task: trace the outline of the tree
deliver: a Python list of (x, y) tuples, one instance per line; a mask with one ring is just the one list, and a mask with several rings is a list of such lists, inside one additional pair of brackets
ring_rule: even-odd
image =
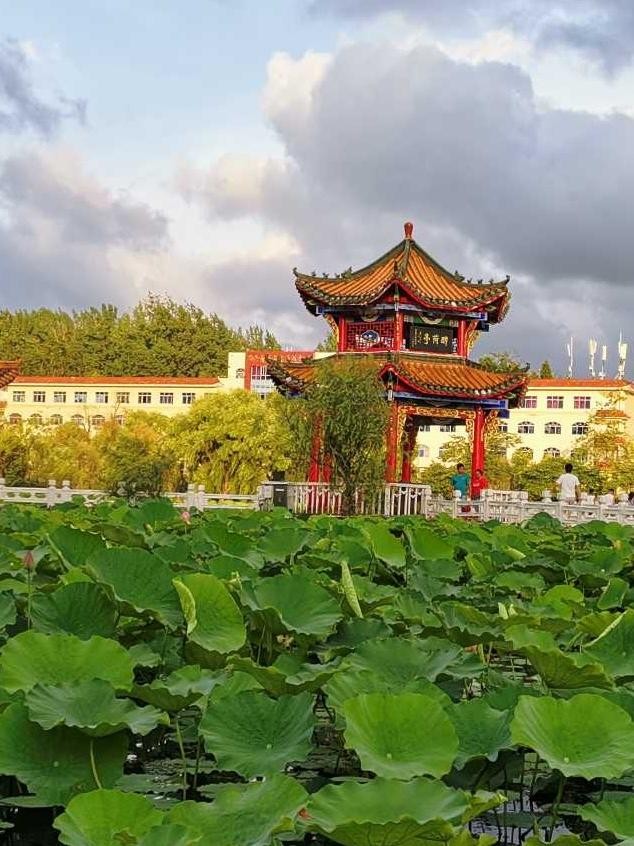
[(266, 350), (277, 349), (282, 349), (274, 334), (260, 325), (253, 325), (245, 329), (239, 328), (238, 333), (241, 343), (241, 345), (235, 349), (262, 349)]
[(340, 360), (331, 362), (327, 360), (319, 366), (318, 377), (307, 393), (307, 405), (311, 419), (321, 426), (323, 434), (323, 450), (332, 460), (333, 479), (342, 484), (342, 509), (345, 514), (354, 513), (357, 491), (364, 491), (368, 496), (380, 486), (384, 472), (385, 438), (389, 409), (384, 397), (384, 388), (377, 376), (376, 365), (362, 360)]
[(250, 392), (239, 390), (214, 395), (196, 402), (187, 414), (174, 419), (170, 438), (171, 448), (176, 457), (183, 462), (187, 479), (204, 484), (207, 488), (220, 493), (254, 493), (260, 483), (269, 477), (273, 470), (285, 470), (289, 465), (289, 434), (283, 424), (275, 396), (263, 399)]
[(30, 450), (32, 435), (19, 426), (5, 424), (0, 427), (0, 475), (4, 478), (7, 485), (12, 486), (28, 484), (29, 480), (30, 460)]
[(322, 352), (337, 352), (337, 338), (335, 332), (331, 329), (327, 336), (318, 344), (316, 350)]
[(97, 445), (86, 429), (73, 423), (69, 423), (38, 432), (31, 440), (31, 479), (35, 485), (46, 485), (49, 479), (54, 479), (58, 482), (68, 480), (73, 488), (91, 488), (96, 486), (101, 475), (101, 458)]
[[(507, 456), (508, 450), (520, 443), (520, 438), (516, 435), (495, 430), (489, 433), (486, 439), (485, 466), (485, 473), (491, 487), (501, 489), (509, 489), (511, 482), (511, 470)], [(461, 462), (468, 468), (471, 462), (471, 443), (469, 438), (465, 436), (454, 436), (440, 448), (440, 457), (443, 462), (454, 466)]]
[(546, 379), (550, 379), (554, 378), (554, 373), (550, 364), (548, 360), (544, 360), (541, 364), (539, 374), (539, 378)]
[(479, 358), (478, 363), (489, 370), (502, 373), (512, 372), (523, 369), (524, 365), (518, 357), (511, 353), (502, 351), (483, 355)]

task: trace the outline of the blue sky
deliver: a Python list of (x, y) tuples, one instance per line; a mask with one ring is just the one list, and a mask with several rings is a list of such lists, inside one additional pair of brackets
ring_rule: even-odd
[(77, 307), (109, 300), (126, 308), (149, 290), (191, 300), (237, 324), (264, 322), (288, 344), (305, 348), (319, 339), (324, 330), (302, 310), (292, 286), (291, 267), (336, 271), (370, 261), (400, 239), (404, 219), (413, 218), (417, 240), (446, 265), (476, 278), (511, 274), (514, 297), (509, 318), (480, 347), (511, 349), (534, 364), (547, 355), (561, 364), (567, 336), (574, 334), (581, 351), (591, 334), (613, 346), (633, 304), (634, 247), (628, 232), (634, 176), (634, 14), (627, 0), (452, 0), (441, 5), (427, 0), (234, 0), (40, 2), (25, 0), (3, 8), (0, 36), (0, 292), (6, 307)]

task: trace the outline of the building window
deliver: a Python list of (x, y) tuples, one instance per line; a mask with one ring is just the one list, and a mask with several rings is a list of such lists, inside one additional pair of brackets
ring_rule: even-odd
[(87, 403), (87, 391), (75, 391), (74, 396), (74, 403)]
[(82, 428), (85, 424), (85, 419), (83, 415), (79, 414), (76, 414), (71, 417), (71, 422), (78, 426), (82, 426)]
[(584, 422), (576, 422), (572, 424), (572, 431), (571, 429), (573, 435), (588, 435), (588, 424)]
[(575, 409), (591, 409), (591, 396), (575, 396), (573, 402)]
[(151, 404), (152, 396), (150, 392), (138, 392), (138, 404)]
[(117, 425), (122, 426), (124, 425), (125, 419), (124, 415), (114, 415), (114, 419)]
[(96, 403), (101, 404), (107, 404), (109, 400), (109, 395), (107, 391), (97, 391), (95, 394), (95, 399)]
[(19, 391), (13, 391), (13, 402), (20, 403), (24, 403), (26, 400), (26, 392), (21, 390)]
[(130, 393), (127, 391), (121, 391), (116, 393), (116, 404), (129, 404), (130, 400)]
[(103, 426), (105, 422), (105, 417), (102, 415), (94, 415), (91, 419), (91, 424), (93, 428), (99, 428)]
[(62, 415), (58, 414), (54, 414), (49, 417), (49, 424), (55, 426), (60, 425), (64, 422), (63, 421)]
[(508, 423), (505, 421), (499, 421), (498, 424), (497, 428), (498, 432), (503, 433), (507, 433), (508, 431)]
[(53, 395), (53, 399), (54, 403), (66, 403), (66, 391), (54, 391)]
[[(275, 389), (274, 384), (268, 373), (266, 365), (252, 365), (250, 371), (250, 377), (251, 391), (263, 398), (268, 394), (272, 393)], [(355, 347), (353, 342), (350, 347)]]
[(533, 450), (528, 447), (520, 447), (515, 451), (515, 455), (518, 455), (524, 458), (533, 461)]
[(34, 426), (41, 426), (43, 423), (43, 419), (41, 414), (32, 414), (29, 418), (29, 423)]
[(430, 454), (430, 450), (428, 446), (423, 445), (423, 446), (418, 447), (418, 457), (421, 458), (428, 458)]
[(46, 392), (44, 391), (38, 390), (33, 392), (33, 403), (46, 403)]
[(161, 404), (172, 405), (174, 401), (174, 396), (173, 392), (160, 392), (159, 403)]
[(554, 447), (550, 447), (545, 449), (543, 453), (544, 457), (551, 457), (555, 458), (560, 457), (561, 453), (559, 449)]
[(195, 400), (195, 392), (182, 392), (182, 404), (188, 404), (186, 405), (192, 404)]
[(517, 430), (518, 434), (534, 434), (534, 424), (528, 421), (523, 421), (518, 424)]
[(447, 433), (451, 432), (452, 433), (456, 431), (456, 427), (455, 424), (441, 424), (439, 427), (439, 431)]
[(564, 400), (563, 396), (553, 396), (549, 395), (547, 398), (547, 409), (562, 409), (564, 405)]
[(10, 415), (8, 419), (9, 423), (14, 425), (18, 425), (22, 423), (22, 417), (19, 413), (14, 413)]
[(528, 408), (533, 409), (537, 408), (537, 395), (526, 395), (520, 402), (520, 408)]
[(552, 421), (545, 424), (544, 430), (545, 434), (552, 435), (557, 435), (561, 434), (561, 425), (556, 422)]
[(424, 424), (419, 426), (419, 432), (430, 432), (431, 430), (431, 425), (429, 424)]

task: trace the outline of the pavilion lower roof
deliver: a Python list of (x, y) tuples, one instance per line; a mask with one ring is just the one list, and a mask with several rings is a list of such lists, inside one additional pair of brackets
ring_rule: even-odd
[(367, 306), (379, 301), (395, 284), (427, 309), (445, 309), (451, 311), (488, 310), (492, 321), (500, 321), (506, 312), (509, 295), (507, 287), (508, 279), (484, 284), (469, 282), (456, 272), (452, 274), (421, 248), (412, 238), (406, 238), (370, 265), (356, 271), (345, 271), (332, 278), (302, 273), (295, 269), (296, 286), (308, 309), (315, 314), (317, 305), (340, 306)]
[(504, 373), (492, 372), (475, 363), (454, 357), (419, 354), (414, 355), (398, 354), (373, 356), (369, 355), (342, 354), (323, 359), (298, 363), (270, 361), (267, 366), (272, 379), (282, 391), (300, 393), (317, 379), (320, 365), (335, 360), (364, 359), (376, 367), (378, 377), (385, 378), (391, 373), (400, 386), (400, 390), (410, 390), (423, 396), (463, 399), (510, 398), (513, 402), (522, 395), (526, 387), (527, 373), (523, 370)]
[(13, 361), (0, 360), (0, 388), (4, 388), (14, 381), (19, 376), (21, 364), (21, 360), (11, 360)]

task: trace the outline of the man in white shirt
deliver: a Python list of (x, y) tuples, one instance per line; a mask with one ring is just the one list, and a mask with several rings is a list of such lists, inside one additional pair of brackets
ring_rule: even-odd
[(570, 463), (565, 464), (565, 473), (560, 476), (556, 482), (559, 488), (559, 499), (565, 502), (571, 503), (580, 501), (580, 483), (578, 477), (572, 471), (574, 466)]

